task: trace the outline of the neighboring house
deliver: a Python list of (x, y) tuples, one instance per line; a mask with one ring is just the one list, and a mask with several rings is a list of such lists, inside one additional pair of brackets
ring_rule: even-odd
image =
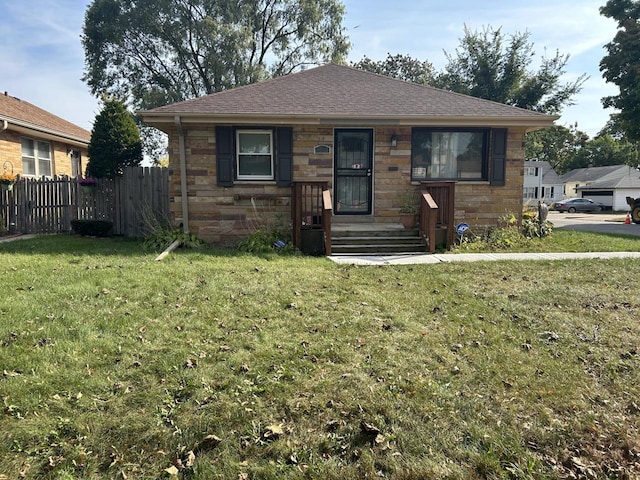
[(87, 149), (91, 136), (90, 132), (78, 126), (20, 99), (11, 96), (5, 91), (0, 97), (0, 172), (7, 171), (27, 177), (50, 177), (56, 175), (77, 176), (83, 172), (87, 162)]
[(524, 172), (523, 197), (523, 204), (527, 205), (536, 205), (539, 200), (549, 205), (563, 198), (564, 188), (564, 184), (549, 163), (545, 161), (525, 161)]
[[(551, 126), (557, 117), (398, 80), (343, 66), (329, 64), (301, 72), (142, 112), (143, 121), (169, 134), (171, 208), (173, 221), (210, 243), (242, 239), (251, 231), (253, 222), (279, 215), (288, 219), (301, 218), (290, 208), (296, 184), (324, 181), (331, 194), (334, 222), (351, 223), (391, 224), (398, 222), (401, 199), (408, 191), (424, 189), (433, 182), (452, 181), (455, 189), (455, 205), (450, 206), (455, 223), (466, 222), (475, 232), (496, 225), (498, 218), (509, 212), (521, 216), (523, 187), (524, 141), (526, 131)], [(302, 222), (315, 221), (303, 215)]]
[(630, 209), (625, 197), (640, 198), (640, 172), (634, 168), (627, 165), (615, 165), (613, 166), (593, 167), (576, 169), (564, 174), (561, 178), (565, 185), (565, 196), (589, 198), (595, 201), (601, 202), (615, 211), (625, 211)]

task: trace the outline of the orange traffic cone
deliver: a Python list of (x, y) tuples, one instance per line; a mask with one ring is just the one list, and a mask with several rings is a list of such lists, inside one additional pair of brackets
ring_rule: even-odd
[(627, 224), (631, 224), (631, 219), (630, 212), (627, 212), (625, 220), (625, 222), (623, 223)]

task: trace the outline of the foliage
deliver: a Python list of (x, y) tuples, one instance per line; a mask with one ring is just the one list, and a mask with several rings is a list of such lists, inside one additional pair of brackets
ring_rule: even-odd
[(518, 222), (515, 214), (507, 214), (501, 217), (496, 228), (491, 228), (484, 232), (476, 234), (471, 231), (467, 231), (460, 240), (459, 244), (454, 246), (452, 249), (459, 252), (470, 251), (483, 251), (526, 250), (531, 245), (533, 240), (548, 237), (551, 235), (553, 228), (553, 223), (547, 220), (544, 224), (540, 224), (537, 213), (526, 212), (523, 214), (522, 225), (518, 227)]
[(119, 239), (95, 240), (66, 236), (47, 236), (4, 245), (0, 252), (0, 291), (12, 293), (0, 296), (0, 353), (2, 396), (0, 403), (0, 473), (10, 479), (178, 478), (183, 479), (417, 479), (430, 478), (469, 479), (638, 478), (638, 426), (640, 386), (637, 345), (640, 334), (640, 291), (632, 280), (640, 276), (640, 263), (630, 259), (469, 263), (362, 267), (337, 265), (318, 258), (261, 257), (216, 250), (180, 251), (162, 263), (143, 253), (140, 243)]
[(163, 251), (176, 241), (180, 241), (180, 247), (183, 248), (194, 249), (204, 247), (204, 242), (198, 238), (196, 235), (185, 232), (182, 227), (176, 228), (171, 228), (167, 226), (155, 228), (155, 230), (145, 236), (143, 245), (146, 250), (158, 252)]
[(540, 221), (537, 213), (527, 212), (523, 213), (522, 226), (522, 235), (526, 238), (543, 238), (551, 235), (553, 230), (553, 223), (548, 220), (541, 222)]
[(247, 253), (272, 253), (291, 254), (296, 252), (291, 240), (291, 233), (290, 229), (272, 225), (259, 228), (249, 234), (246, 240), (239, 242), (237, 247), (239, 251)]
[(638, 151), (638, 144), (629, 142), (626, 136), (620, 133), (613, 122), (609, 122), (593, 139), (589, 139), (588, 135), (578, 129), (576, 124), (567, 128), (563, 126), (555, 126), (527, 133), (525, 147), (527, 160), (548, 161), (559, 176), (573, 169), (599, 166), (620, 165), (626, 164), (635, 167), (639, 164)]
[(434, 81), (434, 67), (429, 61), (420, 61), (409, 56), (400, 54), (394, 55), (388, 53), (386, 60), (375, 61), (366, 56), (358, 62), (352, 64), (353, 67), (359, 69), (386, 76), (424, 85), (432, 85)]
[(573, 82), (561, 83), (569, 57), (558, 52), (552, 58), (542, 57), (538, 72), (531, 71), (530, 66), (534, 57), (533, 44), (529, 42), (530, 33), (503, 34), (501, 29), (485, 28), (481, 31), (471, 31), (465, 26), (463, 36), (454, 54), (445, 53), (448, 61), (442, 72), (435, 72), (430, 62), (417, 60), (405, 55), (388, 55), (384, 61), (374, 61), (366, 57), (352, 65), (357, 68), (417, 83), (429, 85), (468, 95), (541, 112), (552, 114), (559, 113), (563, 107), (573, 105), (572, 99), (581, 89), (587, 78), (584, 74)]
[(88, 148), (89, 160), (86, 171), (87, 176), (99, 178), (111, 178), (122, 174), (124, 168), (128, 166), (138, 166), (142, 161), (142, 145), (139, 133), (133, 117), (127, 110), (123, 103), (114, 99), (103, 98), (104, 106), (97, 116), (93, 126), (91, 138)]
[(419, 206), (417, 192), (416, 190), (409, 190), (399, 195), (399, 199), (400, 207), (399, 212), (403, 214), (417, 214), (419, 211)]
[(560, 175), (567, 172), (573, 168), (575, 156), (588, 143), (589, 139), (587, 134), (579, 130), (577, 124), (568, 127), (560, 126), (554, 126), (527, 133), (525, 145), (525, 153), (527, 160), (536, 160), (549, 162), (554, 171)]
[(569, 57), (558, 52), (552, 58), (542, 57), (540, 67), (536, 73), (529, 70), (534, 55), (533, 44), (529, 42), (530, 33), (516, 33), (508, 36), (502, 33), (501, 29), (485, 28), (481, 31), (472, 32), (465, 26), (463, 36), (454, 54), (446, 54), (448, 62), (443, 71), (437, 76), (435, 85), (449, 90), (514, 106), (551, 114), (559, 113), (565, 106), (573, 105), (572, 97), (579, 93), (587, 77), (583, 75), (571, 83), (560, 83)]
[(97, 220), (75, 219), (71, 221), (71, 226), (74, 232), (82, 236), (87, 236), (106, 237), (110, 236), (113, 228), (113, 222), (105, 220)]
[(6, 172), (2, 172), (1, 174), (0, 172), (0, 184), (10, 185), (11, 184), (15, 183), (17, 178), (14, 174)]
[(78, 182), (80, 186), (93, 187), (97, 186), (97, 181), (95, 178), (91, 177), (87, 177), (85, 178), (80, 178), (79, 177)]
[(270, 76), (285, 75), (305, 65), (341, 60), (348, 50), (349, 44), (341, 24), (345, 7), (337, 0), (250, 0), (239, 2), (232, 0), (142, 0), (135, 2), (124, 0), (94, 0), (86, 11), (82, 37), (86, 67), (84, 78), (94, 95), (100, 95), (106, 92), (119, 98), (132, 98), (135, 108), (147, 109), (255, 82)]
[(605, 45), (607, 53), (600, 62), (600, 69), (605, 80), (618, 86), (619, 94), (605, 97), (602, 100), (604, 107), (613, 107), (621, 111), (617, 114), (619, 125), (631, 141), (640, 141), (640, 79), (637, 72), (640, 67), (640, 59), (637, 54), (640, 49), (640, 4), (633, 0), (608, 0), (604, 7), (599, 8), (601, 15), (616, 21), (618, 25), (618, 30), (613, 40)]

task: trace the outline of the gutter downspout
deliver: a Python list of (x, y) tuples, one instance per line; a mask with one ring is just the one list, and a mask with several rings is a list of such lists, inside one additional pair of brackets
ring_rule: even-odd
[(8, 125), (9, 125), (7, 120), (5, 119), (3, 119), (2, 122), (2, 128), (0, 128), (0, 132), (3, 132), (8, 129)]
[(183, 229), (184, 233), (189, 233), (189, 215), (188, 200), (187, 181), (186, 158), (185, 135), (180, 116), (176, 115), (174, 118), (174, 123), (178, 131), (179, 137), (179, 149), (180, 171), (181, 189), (182, 203)]

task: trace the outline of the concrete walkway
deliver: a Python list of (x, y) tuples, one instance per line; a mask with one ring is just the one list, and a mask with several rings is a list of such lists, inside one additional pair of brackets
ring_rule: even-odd
[(339, 264), (366, 265), (397, 265), (428, 264), (481, 261), (514, 261), (588, 259), (638, 258), (640, 258), (640, 252), (582, 252), (580, 253), (482, 253), (460, 254), (411, 254), (399, 255), (361, 256), (357, 255), (329, 256), (328, 259)]
[(34, 234), (19, 234), (15, 235), (10, 235), (2, 237), (0, 237), (0, 243), (4, 243), (13, 241), (18, 240), (23, 240), (35, 238), (37, 236)]

